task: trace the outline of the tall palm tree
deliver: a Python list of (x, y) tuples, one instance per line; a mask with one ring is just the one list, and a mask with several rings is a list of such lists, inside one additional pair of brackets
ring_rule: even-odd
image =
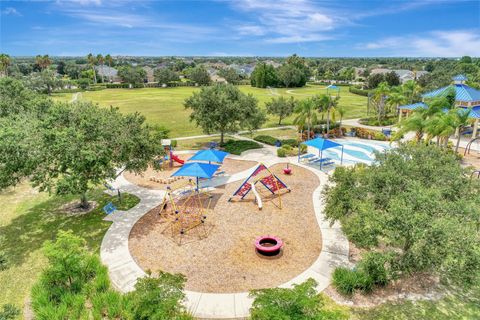
[(385, 112), (386, 100), (390, 92), (390, 88), (387, 82), (381, 82), (374, 91), (373, 94), (373, 101), (376, 106), (377, 112), (378, 121), (379, 121), (385, 117)]
[(11, 59), (9, 55), (7, 54), (2, 54), (4, 53), (0, 54), (0, 65), (2, 73), (6, 76), (8, 76), (8, 68), (11, 62)]
[(424, 114), (424, 110), (415, 110), (413, 114), (403, 120), (399, 124), (399, 129), (393, 137), (393, 140), (396, 140), (402, 137), (406, 133), (414, 131), (416, 135), (416, 142), (420, 142), (423, 137), (428, 124)]
[[(110, 68), (112, 68), (111, 67), (113, 63), (113, 59), (111, 55), (109, 54), (108, 53), (105, 57), (105, 61), (106, 61), (109, 67)], [(109, 82), (112, 82), (112, 77), (111, 72), (109, 69)]]
[(336, 109), (336, 110), (338, 113), (340, 117), (339, 124), (340, 129), (342, 125), (342, 121), (344, 116), (346, 112), (346, 108), (343, 106), (338, 106)]
[(90, 52), (87, 56), (88, 63), (91, 65), (93, 73), (94, 81), (95, 85), (97, 83), (95, 67), (96, 63), (96, 59), (95, 56), (91, 53)]
[(52, 62), (49, 57), (48, 55), (42, 55), (44, 56), (38, 55), (37, 55), (35, 59), (35, 63), (39, 66), (41, 70), (43, 70), (47, 68), (52, 64)]
[(457, 142), (456, 143), (455, 152), (458, 152), (459, 147), (461, 138), (461, 132), (463, 128), (469, 125), (470, 119), (471, 108), (467, 108), (469, 109), (463, 109), (451, 110), (454, 114), (455, 129), (458, 130)]
[(417, 98), (419, 96), (421, 88), (414, 80), (407, 80), (402, 86), (403, 93), (407, 99), (407, 102), (411, 104), (412, 103), (416, 100), (418, 101)]
[(103, 54), (98, 54), (96, 58), (96, 59), (98, 63), (101, 67), (102, 72), (101, 74), (102, 84), (104, 81), (104, 64), (105, 60), (103, 56), (101, 55)]
[(397, 88), (392, 88), (387, 98), (387, 104), (390, 108), (389, 109), (389, 113), (393, 113), (397, 111), (399, 106), (407, 102), (406, 98), (401, 91)]
[(310, 137), (310, 133), (313, 123), (316, 123), (318, 120), (316, 106), (312, 99), (304, 99), (299, 102), (295, 108), (294, 113), (298, 114), (294, 120), (294, 124), (298, 125), (299, 131), (303, 131), (303, 127), (307, 126), (307, 141)]

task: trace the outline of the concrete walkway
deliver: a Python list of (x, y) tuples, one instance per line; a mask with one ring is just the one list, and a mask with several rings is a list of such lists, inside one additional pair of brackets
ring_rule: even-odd
[[(156, 190), (148, 190), (129, 183), (126, 179), (121, 176), (111, 185), (125, 192), (132, 193), (140, 198), (140, 204), (127, 211), (117, 211), (105, 219), (114, 222), (106, 233), (102, 242), (100, 255), (103, 263), (108, 267), (111, 280), (114, 286), (123, 292), (132, 291), (138, 278), (146, 276), (145, 272), (137, 265), (129, 251), (128, 241), (130, 232), (137, 221), (150, 210), (159, 205), (164, 195), (164, 191)], [(328, 180), (327, 174), (302, 164), (296, 164), (311, 171), (319, 177), (320, 183), (313, 193), (312, 198), (315, 214), (322, 233), (322, 249), (318, 258), (307, 270), (279, 287), (287, 288), (303, 282), (309, 278), (315, 279), (318, 283), (317, 292), (323, 291), (330, 283), (331, 275), (335, 267), (348, 264), (349, 244), (342, 232), (339, 224), (330, 225), (324, 218), (321, 197), (321, 192)], [(253, 300), (248, 296), (248, 292), (219, 294), (185, 291), (186, 297), (185, 306), (195, 317), (204, 318), (222, 319), (243, 318), (248, 317)], [(287, 162), (296, 163), (296, 157), (280, 159), (273, 152), (275, 147), (264, 148), (246, 151), (240, 156), (231, 156), (235, 159), (251, 160), (261, 162), (268, 166), (278, 163)], [(225, 184), (244, 179), (253, 172), (256, 166), (230, 176), (220, 177), (204, 182), (204, 186), (217, 187)]]

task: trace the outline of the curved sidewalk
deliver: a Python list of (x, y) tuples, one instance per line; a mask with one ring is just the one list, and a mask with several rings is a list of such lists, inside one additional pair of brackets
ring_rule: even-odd
[[(115, 287), (124, 292), (132, 291), (138, 278), (146, 276), (145, 272), (135, 262), (129, 251), (128, 241), (130, 232), (137, 221), (150, 210), (160, 204), (165, 191), (157, 190), (148, 190), (129, 183), (126, 179), (121, 176), (111, 185), (125, 192), (132, 193), (140, 198), (140, 204), (127, 211), (118, 211), (104, 219), (114, 222), (107, 231), (102, 242), (100, 255), (103, 263), (108, 267), (111, 280)], [(310, 277), (318, 282), (317, 292), (322, 291), (329, 285), (332, 273), (335, 267), (348, 264), (349, 245), (338, 224), (331, 225), (324, 219), (321, 192), (329, 177), (324, 173), (305, 165), (295, 164), (313, 172), (319, 177), (320, 183), (313, 193), (312, 198), (315, 213), (322, 235), (322, 250), (316, 261), (306, 270), (289, 281), (279, 286), (286, 288), (303, 282)], [(224, 293), (220, 294), (185, 291), (186, 297), (185, 306), (195, 317), (223, 319), (240, 318), (248, 317), (253, 300), (248, 296), (248, 292), (232, 293)], [(273, 155), (270, 150), (259, 149), (246, 152), (236, 159), (252, 160), (261, 161), (268, 166), (288, 161), (294, 163), (293, 159), (281, 159)], [(256, 166), (228, 177), (216, 178), (208, 182), (207, 186), (214, 187), (244, 179), (255, 169)]]

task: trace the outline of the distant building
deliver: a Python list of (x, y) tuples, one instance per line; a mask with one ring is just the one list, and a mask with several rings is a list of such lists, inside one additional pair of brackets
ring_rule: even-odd
[(371, 75), (376, 74), (385, 74), (390, 72), (393, 71), (397, 74), (399, 78), (401, 83), (405, 83), (406, 81), (413, 80), (418, 80), (418, 78), (428, 73), (427, 71), (412, 71), (403, 69), (393, 70), (388, 69), (384, 68), (374, 68), (376, 69), (372, 69), (370, 73)]
[(266, 60), (265, 63), (266, 65), (270, 65), (274, 67), (275, 68), (277, 68), (281, 66), (283, 64), (270, 60)]
[(106, 80), (104, 81), (113, 82), (120, 82), (121, 80), (118, 75), (118, 70), (114, 68), (110, 67), (106, 65), (101, 65), (99, 66), (95, 66), (95, 69), (99, 76), (104, 78)]
[(216, 74), (211, 75), (210, 77), (213, 82), (220, 83), (227, 83), (226, 79)]
[(145, 66), (141, 68), (146, 71), (146, 77), (145, 79), (147, 83), (150, 83), (155, 81), (154, 78), (154, 69), (148, 66)]

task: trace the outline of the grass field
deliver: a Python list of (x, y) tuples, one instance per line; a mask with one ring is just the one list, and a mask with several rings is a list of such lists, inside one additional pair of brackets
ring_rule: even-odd
[[(89, 100), (98, 103), (102, 106), (116, 106), (123, 112), (139, 112), (144, 115), (149, 123), (163, 125), (170, 129), (172, 137), (178, 137), (202, 134), (202, 130), (189, 121), (189, 111), (184, 108), (183, 103), (192, 93), (201, 89), (190, 87), (178, 87), (174, 88), (154, 88), (132, 89), (109, 89), (98, 91), (81, 92), (79, 99)], [(308, 86), (303, 88), (289, 89), (284, 88), (276, 89), (262, 89), (244, 85), (239, 87), (242, 92), (252, 94), (258, 99), (260, 108), (264, 108), (265, 102), (269, 101), (274, 95), (291, 96), (301, 99), (317, 94), (326, 93), (325, 86)], [(348, 87), (341, 87), (339, 105), (344, 106), (346, 110), (345, 118), (358, 118), (366, 115), (367, 98), (348, 92)], [(61, 100), (68, 101), (72, 100), (72, 94), (55, 94), (55, 98)], [(270, 117), (264, 127), (276, 126), (278, 121), (275, 117)], [(281, 123), (285, 124), (292, 124), (294, 117), (290, 116)]]

